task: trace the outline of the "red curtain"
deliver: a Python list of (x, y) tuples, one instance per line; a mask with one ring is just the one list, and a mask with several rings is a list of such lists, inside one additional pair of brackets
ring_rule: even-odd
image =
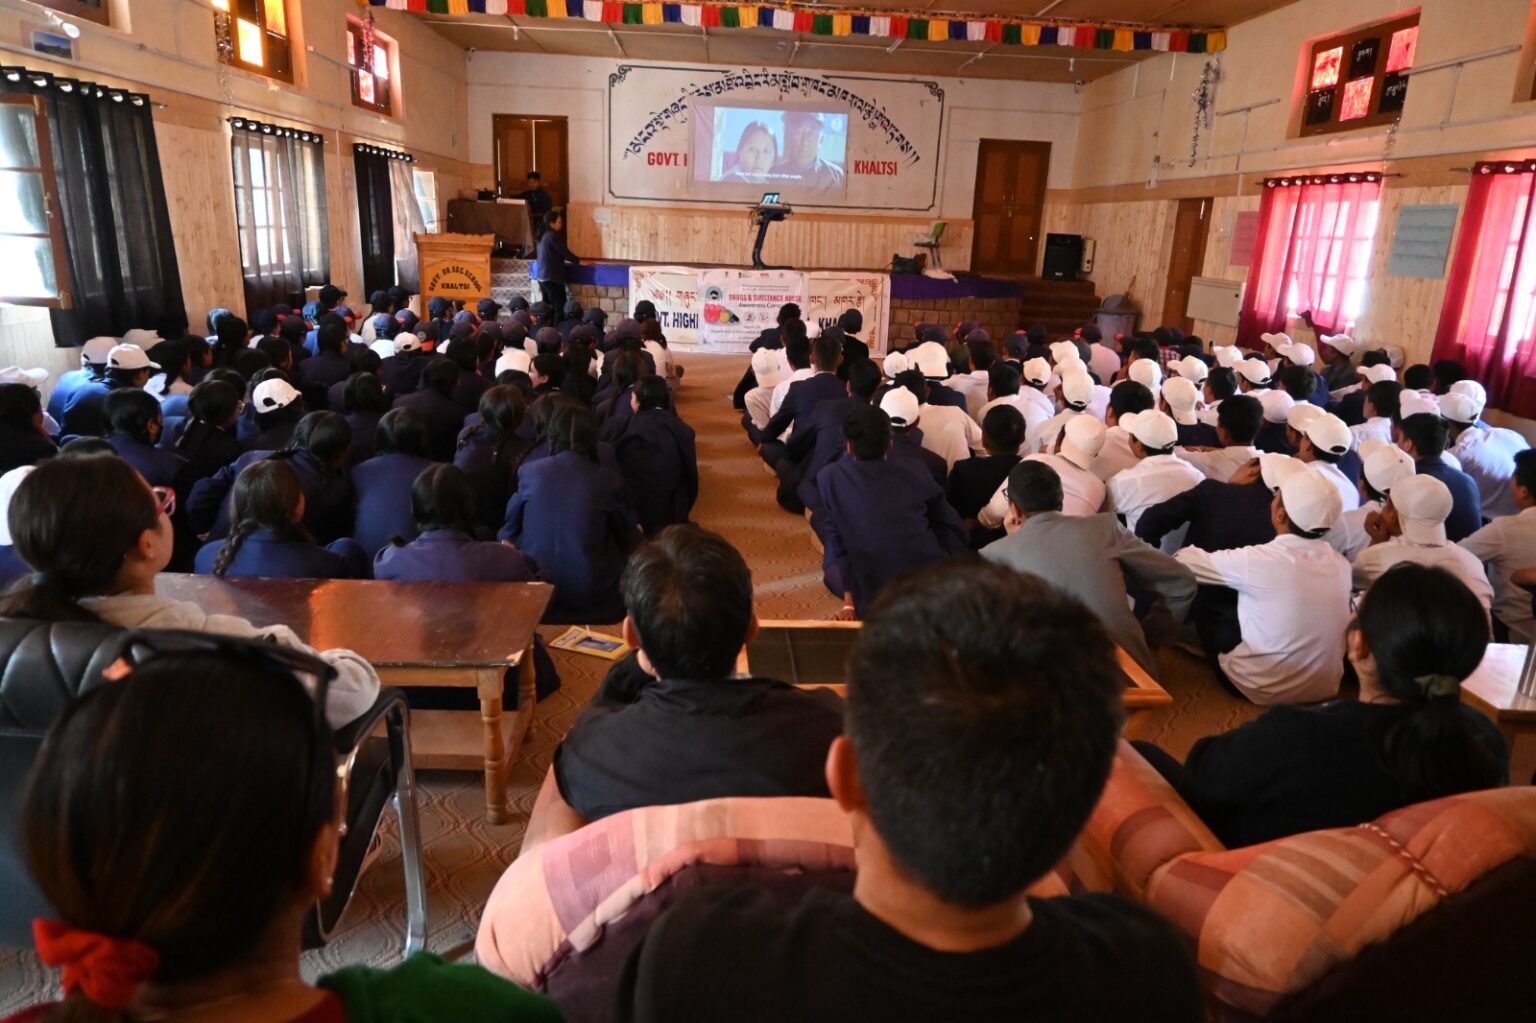
[(1526, 418), (1536, 417), (1536, 161), (1479, 163), (1474, 172), (1436, 336), (1433, 358), (1459, 359), (1472, 377), (1484, 383), (1492, 406)]
[(1350, 330), (1363, 298), (1379, 204), (1381, 175), (1363, 173), (1265, 180), (1248, 286), (1244, 294), (1237, 341), (1248, 348), (1260, 348), (1260, 334), (1285, 331), (1289, 315), (1310, 311), (1316, 329), (1327, 334)]

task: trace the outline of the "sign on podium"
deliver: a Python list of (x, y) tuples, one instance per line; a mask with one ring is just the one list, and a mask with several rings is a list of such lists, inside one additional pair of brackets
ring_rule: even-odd
[(422, 296), (424, 300), (439, 296), (452, 300), (472, 302), (491, 297), (492, 276), (491, 255), (495, 237), (489, 234), (416, 234)]

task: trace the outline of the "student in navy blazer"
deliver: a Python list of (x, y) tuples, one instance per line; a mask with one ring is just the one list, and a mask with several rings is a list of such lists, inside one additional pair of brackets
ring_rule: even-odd
[(523, 582), (543, 579), (537, 562), (506, 541), (477, 541), (473, 526), (475, 498), (470, 478), (455, 466), (432, 463), (414, 481), (409, 495), (417, 537), (409, 542), (397, 540), (387, 545), (374, 556), (374, 578), (382, 580), (456, 582)]
[(419, 388), (413, 393), (396, 397), (393, 403), (394, 409), (411, 409), (419, 416), (425, 431), (427, 455), (436, 461), (452, 462), (458, 438), (464, 425), (465, 411), (454, 401), (452, 396), (459, 379), (459, 368), (446, 356), (432, 356), (422, 373)]
[(1417, 473), (1431, 476), (1443, 482), (1451, 492), (1453, 503), (1451, 512), (1445, 522), (1446, 535), (1451, 543), (1458, 543), (1482, 527), (1481, 497), (1475, 481), (1468, 474), (1445, 463), (1441, 457), (1448, 443), (1448, 428), (1443, 419), (1430, 411), (1406, 416), (1393, 426), (1399, 447), (1415, 459)]
[(295, 370), (300, 388), (311, 407), (318, 408), (325, 407), (329, 388), (346, 380), (353, 371), (352, 363), (344, 353), (347, 342), (347, 330), (344, 322), (338, 318), (327, 318), (318, 329), (317, 336), (318, 353), (302, 362)]
[[(786, 458), (781, 460), (778, 468), (781, 482), (777, 495), (780, 506), (796, 514), (819, 507), (819, 496), (815, 481), (821, 470), (841, 457), (846, 452), (846, 441), (843, 434), (843, 421), (853, 409), (870, 403), (882, 380), (881, 370), (873, 361), (866, 358), (846, 366), (846, 396), (838, 400), (819, 402), (804, 422), (798, 424), (786, 445)], [(793, 470), (793, 489), (787, 486), (791, 466)]]
[(136, 469), (151, 486), (178, 488), (186, 484), (187, 461), (175, 453), (157, 447), (163, 423), (159, 402), (147, 392), (134, 388), (122, 388), (111, 393), (104, 404), (109, 430), (107, 440), (121, 457)]
[(453, 464), (465, 473), (476, 496), (476, 510), (472, 520), (478, 532), (491, 536), (503, 521), (506, 505), (516, 485), (516, 472), (534, 445), (520, 434), (520, 429), (526, 417), (525, 399), (518, 388), (508, 385), (497, 385), (486, 391), (479, 402), (479, 421), (461, 433)]
[(641, 534), (626, 496), (623, 476), (599, 464), (596, 446), (596, 422), (591, 412), (573, 403), (561, 403), (549, 425), (550, 457), (524, 463), (518, 474), (518, 489), (509, 501), (499, 539), (510, 540), (523, 552), (536, 559), (557, 589), (545, 622), (610, 623), (620, 621), (625, 613), (619, 583), (628, 554), (641, 542)]
[(614, 444), (631, 502), (646, 537), (654, 537), (668, 526), (687, 522), (699, 492), (695, 432), (670, 409), (669, 391), (665, 378), (653, 376), (642, 379), (633, 389), (634, 414), (626, 420)]
[(332, 405), (332, 409), (342, 412), (353, 434), (353, 442), (348, 462), (353, 466), (377, 453), (375, 439), (378, 422), (389, 409), (389, 399), (378, 376), (371, 372), (360, 371), (351, 375), (343, 386), (340, 401)]
[[(770, 419), (762, 432), (763, 444), (777, 442), (787, 429), (798, 430), (819, 404), (825, 401), (835, 401), (847, 397), (847, 387), (836, 374), (842, 355), (843, 334), (838, 328), (830, 327), (812, 343), (812, 359), (816, 372), (810, 377), (790, 384), (778, 411)], [(780, 446), (780, 454), (784, 454), (784, 447)]]
[(246, 466), (235, 483), (232, 502), (234, 525), (227, 539), (208, 542), (196, 555), (195, 572), (219, 576), (275, 578), (367, 578), (370, 561), (359, 546), (350, 539), (337, 540), (325, 548), (316, 544), (302, 524), (306, 498), (297, 472), (286, 461), (266, 459)]
[(375, 438), (377, 454), (355, 466), (351, 472), (356, 507), (350, 534), (371, 558), (397, 537), (409, 540), (417, 535), (411, 507), (411, 488), (418, 476), (436, 462), (427, 457), (426, 431), (420, 417), (408, 407), (390, 410), (379, 422)]

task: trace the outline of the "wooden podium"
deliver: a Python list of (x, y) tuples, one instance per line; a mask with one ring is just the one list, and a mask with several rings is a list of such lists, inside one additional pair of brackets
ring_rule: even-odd
[(451, 300), (472, 303), (491, 296), (492, 279), (491, 254), (496, 236), (488, 234), (415, 234), (421, 285), (420, 293), (424, 301), (439, 296)]

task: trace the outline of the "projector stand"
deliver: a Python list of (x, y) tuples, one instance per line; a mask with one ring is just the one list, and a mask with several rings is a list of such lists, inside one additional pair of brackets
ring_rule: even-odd
[(785, 270), (793, 268), (786, 266), (776, 266), (765, 264), (762, 260), (761, 253), (769, 227), (772, 223), (784, 220), (793, 210), (785, 205), (774, 205), (760, 204), (750, 208), (758, 227), (752, 254), (752, 264), (754, 269), (763, 270)]

